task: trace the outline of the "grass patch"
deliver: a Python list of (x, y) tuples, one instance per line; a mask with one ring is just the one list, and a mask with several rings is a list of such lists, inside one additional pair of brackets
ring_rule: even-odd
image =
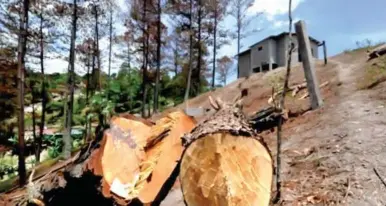
[(277, 92), (283, 90), (284, 78), (284, 73), (279, 73), (275, 75), (270, 75), (267, 80), (267, 81), (271, 88), (274, 88), (274, 91)]
[(386, 81), (386, 57), (385, 55), (383, 56), (378, 58), (365, 68), (364, 75), (360, 82), (359, 80), (358, 82), (358, 88), (361, 89), (370, 89), (385, 81)]

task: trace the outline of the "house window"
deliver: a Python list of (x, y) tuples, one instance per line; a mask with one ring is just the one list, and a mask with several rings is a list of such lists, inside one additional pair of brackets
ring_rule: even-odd
[(261, 51), (263, 48), (264, 47), (260, 46), (258, 47), (258, 51)]
[(257, 67), (253, 69), (254, 74), (255, 73), (259, 73), (260, 71), (260, 67)]
[(311, 51), (313, 58), (314, 56), (314, 51), (311, 47)]

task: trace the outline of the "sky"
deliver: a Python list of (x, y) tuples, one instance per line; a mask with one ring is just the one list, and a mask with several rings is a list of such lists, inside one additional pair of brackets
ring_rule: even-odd
[[(386, 12), (383, 11), (386, 6), (386, 0), (373, 0), (369, 1), (361, 0), (292, 0), (292, 14), (294, 22), (304, 19), (309, 35), (320, 41), (326, 40), (328, 56), (333, 56), (342, 52), (347, 49), (351, 49), (356, 47), (356, 42), (368, 39), (374, 42), (386, 41)], [(257, 12), (265, 12), (250, 23), (249, 29), (259, 29), (262, 30), (242, 40), (242, 51), (246, 49), (251, 45), (271, 35), (275, 35), (288, 30), (288, 0), (255, 0), (254, 4), (247, 13), (251, 15)], [(65, 72), (69, 64), (61, 60), (53, 60), (48, 63), (49, 73), (56, 72)], [(223, 55), (235, 56), (237, 49), (236, 40), (232, 44), (225, 46), (219, 51), (219, 58)], [(228, 17), (222, 24), (228, 28), (235, 29), (235, 22), (232, 17)], [(114, 26), (117, 34), (122, 32), (122, 22), (117, 22)], [(107, 38), (100, 41), (101, 49), (108, 48), (108, 43)], [(120, 63), (116, 62), (113, 66), (113, 71), (118, 71)], [(124, 0), (117, 0), (120, 4), (120, 8), (126, 8)], [(230, 82), (236, 79), (235, 74), (227, 80)], [(119, 47), (114, 47), (113, 50), (119, 50)]]

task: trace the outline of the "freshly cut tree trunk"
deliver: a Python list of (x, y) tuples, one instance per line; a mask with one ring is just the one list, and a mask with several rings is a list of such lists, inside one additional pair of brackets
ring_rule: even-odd
[(113, 118), (110, 123), (110, 129), (106, 130), (103, 137), (99, 142), (96, 141), (85, 147), (72, 158), (54, 165), (43, 171), (37, 167), (35, 174), (31, 176), (28, 186), (23, 188), (14, 188), (7, 193), (0, 194), (0, 205), (24, 205), (29, 202), (40, 202), (46, 205), (114, 205), (127, 205), (131, 203), (141, 203), (147, 205), (159, 205), (173, 185), (178, 175), (178, 160), (180, 160), (183, 149), (181, 138), (185, 133), (189, 133), (196, 125), (196, 121), (180, 110), (170, 113), (155, 123), (130, 115), (123, 115)]
[(188, 206), (235, 206), (242, 205), (265, 206), (269, 205), (270, 200), (273, 171), (273, 164), (270, 152), (262, 138), (256, 135), (247, 122), (247, 120), (242, 111), (240, 102), (231, 105), (222, 103), (220, 99), (215, 102), (211, 101), (212, 105), (217, 111), (214, 115), (199, 125), (189, 134), (183, 137), (185, 149), (181, 160), (180, 171), (180, 181), (185, 201)]
[(195, 125), (195, 121), (180, 110), (169, 114), (152, 125), (148, 123), (131, 118), (129, 119), (121, 117), (115, 118), (111, 121), (111, 128), (105, 132), (105, 135), (101, 143), (101, 148), (93, 154), (94, 157), (89, 160), (88, 168), (93, 171), (95, 175), (103, 176), (102, 185), (102, 192), (105, 197), (112, 197), (123, 205), (134, 199), (138, 199), (143, 203), (151, 203), (156, 200), (164, 184), (170, 178), (177, 178), (171, 176), (177, 165), (182, 153), (183, 149), (181, 142), (181, 138), (185, 133), (189, 133)]

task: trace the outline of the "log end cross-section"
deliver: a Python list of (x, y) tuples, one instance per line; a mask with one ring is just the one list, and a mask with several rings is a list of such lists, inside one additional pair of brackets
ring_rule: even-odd
[(270, 153), (262, 138), (255, 134), (248, 124), (246, 118), (242, 112), (241, 103), (231, 104), (226, 104), (218, 100), (214, 104), (212, 99), (212, 105), (217, 111), (213, 116), (200, 124), (188, 135), (184, 135), (184, 143), (186, 147), (181, 160), (180, 171), (180, 180), (185, 201), (188, 206), (193, 206), (206, 205), (211, 206), (252, 205), (265, 206), (269, 205), (270, 200), (273, 171), (273, 165)]

